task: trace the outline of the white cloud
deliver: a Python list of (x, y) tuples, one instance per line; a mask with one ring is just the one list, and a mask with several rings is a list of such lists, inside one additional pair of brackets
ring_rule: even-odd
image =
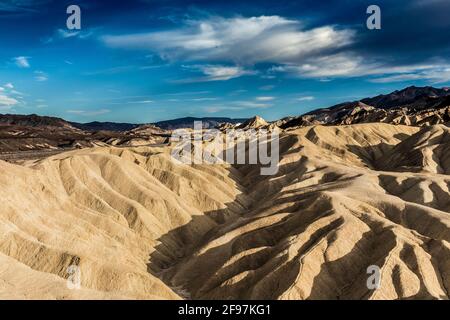
[(167, 93), (166, 95), (173, 96), (177, 96), (194, 95), (200, 95), (212, 93), (209, 91), (205, 91), (205, 90), (203, 91), (187, 91), (172, 93)]
[(256, 97), (256, 100), (261, 101), (271, 101), (275, 99), (275, 97), (269, 96), (259, 96), (261, 97)]
[(125, 65), (121, 66), (117, 66), (105, 69), (86, 72), (83, 73), (83, 75), (91, 76), (98, 75), (108, 75), (122, 73), (132, 71), (137, 69), (137, 66), (133, 65)]
[(236, 112), (237, 111), (241, 111), (247, 109), (246, 107), (229, 105), (214, 105), (210, 106), (203, 108), (204, 112), (209, 113), (217, 113), (223, 111), (232, 111)]
[(265, 79), (275, 79), (276, 77), (275, 75), (271, 74), (265, 74), (260, 76), (262, 77), (260, 78)]
[(239, 77), (243, 75), (254, 74), (254, 72), (252, 71), (245, 70), (241, 67), (235, 66), (232, 67), (228, 66), (214, 66), (208, 65), (201, 67), (201, 71), (205, 74), (208, 80), (228, 80), (234, 78)]
[(268, 91), (269, 91), (275, 88), (275, 86), (273, 85), (267, 85), (259, 87), (259, 90)]
[(29, 60), (28, 62), (29, 57), (21, 56), (17, 57), (14, 57), (13, 60), (18, 67), (21, 68), (29, 68), (30, 66)]
[(245, 89), (236, 89), (238, 90), (233, 90), (233, 91), (228, 94), (230, 95), (238, 95), (249, 91)]
[(285, 63), (296, 63), (311, 55), (315, 55), (324, 51), (339, 48), (352, 43), (354, 36), (354, 31), (347, 29), (338, 29), (332, 26), (327, 26), (305, 30), (299, 21), (291, 20), (278, 16), (245, 17), (228, 18), (216, 17), (198, 21), (190, 21), (180, 28), (172, 31), (163, 31), (139, 34), (111, 35), (102, 37), (103, 42), (110, 47), (147, 49), (157, 52), (161, 57), (171, 60), (199, 61), (203, 60), (212, 61), (230, 61), (240, 65), (250, 65), (260, 62)]
[(60, 29), (59, 28), (56, 32), (60, 38), (68, 38), (75, 37), (81, 32), (79, 31), (75, 31)]
[[(370, 81), (381, 83), (422, 79), (436, 83), (450, 81), (449, 63), (431, 63), (396, 66), (386, 62), (361, 56), (349, 51), (348, 47), (355, 42), (356, 31), (349, 28), (327, 25), (308, 29), (298, 20), (289, 19), (279, 16), (260, 16), (258, 17), (235, 17), (231, 18), (211, 17), (201, 20), (186, 20), (182, 26), (173, 30), (142, 33), (103, 36), (101, 40), (108, 46), (118, 48), (146, 49), (155, 52), (163, 59), (171, 61), (191, 61), (208, 64), (201, 70), (205, 76), (197, 79), (189, 79), (185, 81), (206, 81), (227, 80), (246, 74), (253, 74), (248, 69), (261, 62), (275, 65), (268, 73), (260, 72), (261, 78), (273, 78), (277, 72), (292, 74), (299, 77), (328, 81), (333, 78), (368, 77)], [(234, 67), (212, 66), (219, 63), (235, 65)]]
[(227, 108), (219, 106), (212, 106), (204, 108), (204, 111), (207, 113), (216, 113), (222, 111), (227, 110)]
[(214, 105), (203, 108), (203, 110), (207, 113), (215, 113), (223, 111), (240, 111), (246, 109), (243, 107), (236, 106), (230, 105)]
[(86, 29), (85, 31), (81, 30), (74, 31), (72, 30), (58, 29), (56, 32), (56, 34), (59, 38), (64, 39), (76, 37), (80, 39), (84, 39), (88, 38), (94, 34), (94, 31), (91, 29)]
[(105, 114), (110, 112), (110, 110), (108, 109), (100, 109), (98, 110), (67, 110), (66, 112), (71, 114), (75, 114), (83, 116), (93, 116)]
[(223, 111), (240, 111), (248, 109), (264, 109), (272, 107), (272, 104), (255, 102), (256, 101), (233, 101), (226, 105), (213, 105), (203, 108), (204, 111), (208, 113), (215, 113)]
[(41, 82), (46, 81), (48, 80), (48, 76), (45, 72), (41, 71), (35, 71), (34, 74), (35, 72), (35, 77), (34, 77), (36, 81)]
[(335, 55), (311, 58), (300, 64), (291, 64), (273, 67), (271, 71), (286, 72), (292, 73), (300, 77), (311, 78), (334, 77), (344, 77), (361, 75), (367, 72), (371, 68), (362, 63), (362, 59), (359, 57), (355, 57), (345, 54), (335, 54)]
[(0, 94), (0, 106), (5, 106), (10, 107), (15, 105), (19, 103), (19, 101), (15, 99), (2, 94)]
[(192, 66), (184, 66), (184, 68), (190, 70), (199, 71), (204, 75), (199, 77), (179, 80), (175, 82), (195, 82), (218, 81), (223, 81), (228, 80), (246, 75), (250, 75), (255, 74), (255, 71), (243, 69), (245, 68), (238, 66), (209, 65), (194, 65)]
[(392, 75), (385, 76), (372, 79), (369, 81), (376, 83), (385, 83), (406, 81), (419, 80), (424, 80), (428, 81), (432, 83), (441, 83), (450, 81), (450, 65), (444, 65), (440, 66), (438, 65), (436, 66), (431, 66), (425, 69), (411, 70), (413, 73), (409, 72), (400, 74)]
[(361, 57), (350, 53), (341, 53), (328, 56), (316, 57), (308, 59), (302, 64), (290, 64), (272, 67), (271, 72), (287, 72), (301, 78), (315, 78), (325, 82), (327, 78), (341, 78), (371, 76), (369, 81), (381, 83), (421, 79), (437, 83), (450, 81), (450, 65), (445, 62), (439, 61), (434, 61), (429, 63), (405, 65), (401, 66), (393, 66), (373, 61), (367, 61)]
[(189, 100), (197, 102), (210, 101), (214, 101), (218, 100), (218, 98), (212, 97), (203, 97), (199, 98), (194, 98)]
[(25, 95), (23, 93), (16, 90), (10, 90), (9, 93), (17, 96), (21, 96)]
[(21, 98), (17, 96), (20, 96), (19, 92), (15, 91), (12, 83), (7, 83), (2, 87), (0, 87), (0, 110), (4, 111), (8, 111), (12, 109), (12, 107), (21, 103), (23, 104), (23, 102), (19, 101), (20, 99)]
[(155, 102), (152, 100), (141, 100), (139, 101), (130, 101), (126, 103), (128, 104), (149, 104)]
[(267, 103), (263, 103), (251, 101), (235, 101), (237, 102), (233, 102), (233, 104), (239, 107), (244, 108), (268, 108), (272, 106), (272, 104)]
[(397, 82), (404, 81), (417, 80), (421, 79), (421, 76), (418, 74), (401, 74), (397, 75), (394, 75), (383, 77), (372, 79), (371, 78), (370, 82), (377, 83), (384, 83)]
[(73, 38), (82, 39), (86, 39), (90, 37), (95, 33), (95, 29), (76, 30), (76, 31), (73, 30), (61, 29), (62, 28), (55, 30), (54, 34), (51, 36), (43, 38), (41, 40), (44, 44), (48, 44), (52, 43), (57, 40), (62, 39), (62, 40), (67, 39)]
[(306, 96), (302, 97), (295, 99), (298, 101), (311, 101), (315, 99), (315, 97), (313, 96)]

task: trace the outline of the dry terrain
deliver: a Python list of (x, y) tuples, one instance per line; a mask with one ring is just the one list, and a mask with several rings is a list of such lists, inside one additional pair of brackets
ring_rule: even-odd
[[(282, 133), (280, 140), (281, 157), (278, 175), (261, 177), (258, 165), (177, 165), (170, 158), (170, 146), (95, 147), (66, 152), (37, 161), (27, 161), (21, 165), (0, 161), (0, 196), (2, 200), (0, 214), (0, 298), (39, 299), (101, 299), (105, 298), (146, 299), (448, 299), (450, 287), (450, 129), (442, 125), (421, 128), (383, 124), (363, 124), (347, 126), (310, 126)], [(368, 290), (366, 268), (374, 264), (381, 268), (381, 287), (377, 290)], [(68, 268), (76, 264), (81, 270), (81, 290), (67, 289)]]

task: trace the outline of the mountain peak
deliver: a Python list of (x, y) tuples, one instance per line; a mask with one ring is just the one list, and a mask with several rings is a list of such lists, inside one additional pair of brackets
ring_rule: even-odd
[(429, 86), (422, 87), (410, 86), (401, 90), (397, 90), (388, 94), (384, 94), (373, 97), (360, 100), (362, 102), (368, 105), (379, 108), (384, 109), (398, 108), (404, 106), (413, 106), (416, 108), (423, 109), (429, 102), (431, 100), (442, 97), (448, 96), (450, 93), (447, 88), (436, 88)]
[(263, 118), (257, 115), (243, 123), (239, 128), (246, 129), (254, 129), (259, 128), (265, 126), (269, 125), (268, 124)]

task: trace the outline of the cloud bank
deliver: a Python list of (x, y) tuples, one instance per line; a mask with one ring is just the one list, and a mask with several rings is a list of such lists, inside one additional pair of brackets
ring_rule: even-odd
[(196, 65), (191, 70), (200, 70), (205, 76), (185, 81), (206, 81), (229, 80), (243, 75), (258, 74), (251, 69), (259, 64), (271, 64), (269, 71), (272, 78), (278, 71), (302, 78), (321, 79), (359, 77), (367, 76), (372, 77), (369, 81), (381, 83), (421, 79), (436, 83), (450, 80), (448, 65), (444, 62), (401, 65), (392, 61), (388, 62), (354, 50), (358, 45), (355, 29), (328, 25), (308, 29), (301, 21), (274, 15), (271, 16), (222, 18), (218, 17), (210, 17), (205, 19), (185, 21), (184, 25), (174, 30), (104, 36), (100, 38), (105, 45), (114, 48), (149, 50), (156, 53), (163, 59), (175, 62), (183, 62), (204, 63), (203, 67)]
[(295, 20), (291, 20), (278, 16), (245, 17), (229, 18), (214, 17), (206, 20), (188, 21), (187, 25), (175, 30), (135, 34), (115, 35), (102, 36), (102, 41), (108, 46), (118, 48), (148, 49), (156, 52), (165, 59), (172, 60), (195, 61), (226, 61), (241, 65), (251, 65), (262, 62), (283, 63), (293, 63), (298, 62), (305, 58), (325, 51), (339, 48), (352, 43), (354, 36), (354, 31), (347, 29), (338, 29), (333, 26), (326, 26), (308, 30), (304, 30), (301, 23)]

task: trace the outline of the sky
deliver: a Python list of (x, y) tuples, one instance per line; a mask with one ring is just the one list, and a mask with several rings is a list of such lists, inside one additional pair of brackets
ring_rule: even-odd
[[(359, 0), (301, 1), (249, 1), (129, 0), (125, 1), (63, 0), (0, 0), (0, 113), (51, 115), (78, 122), (103, 121), (145, 123), (188, 116), (244, 118), (259, 115), (270, 121), (291, 115), (299, 115), (314, 109), (385, 93), (413, 85), (442, 87), (450, 85), (450, 0), (366, 1)], [(366, 25), (368, 5), (377, 4), (381, 10), (381, 30), (369, 30)], [(65, 12), (69, 5), (78, 5), (81, 10), (81, 30), (69, 30), (66, 24), (69, 15)]]

